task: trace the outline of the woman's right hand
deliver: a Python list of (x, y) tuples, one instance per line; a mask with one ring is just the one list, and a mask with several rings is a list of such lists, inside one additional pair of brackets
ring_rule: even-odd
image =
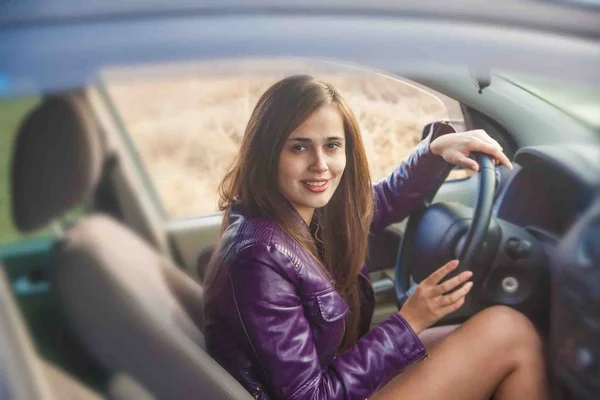
[(420, 334), (424, 330), (446, 315), (459, 309), (465, 303), (465, 297), (472, 287), (472, 282), (467, 282), (459, 289), (451, 291), (468, 280), (472, 275), (472, 271), (466, 271), (442, 283), (439, 282), (449, 273), (458, 267), (458, 260), (453, 260), (434, 272), (419, 284), (411, 296), (406, 300), (399, 313), (409, 324), (416, 334)]

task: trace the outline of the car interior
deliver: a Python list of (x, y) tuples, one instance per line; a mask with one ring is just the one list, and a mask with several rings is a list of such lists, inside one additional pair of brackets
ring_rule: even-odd
[[(14, 223), (23, 233), (50, 226), (55, 235), (52, 243), (40, 242), (25, 250), (5, 251), (2, 259), (7, 271), (1, 293), (13, 323), (0, 348), (19, 369), (1, 377), (19, 377), (9, 387), (22, 398), (42, 398), (44, 393), (81, 398), (186, 398), (199, 393), (210, 399), (249, 399), (249, 394), (206, 353), (202, 333), (202, 275), (218, 235), (219, 215), (200, 222), (183, 221), (165, 226), (142, 191), (143, 184), (129, 156), (127, 139), (111, 130), (112, 122), (94, 94), (80, 90), (45, 97), (24, 119), (17, 134), (12, 165), (12, 202)], [(569, 354), (550, 346), (554, 372), (564, 380), (555, 389), (569, 399), (573, 388), (591, 393), (598, 383), (593, 362), (582, 366), (580, 359), (598, 354), (593, 334), (598, 328), (597, 312), (575, 306), (597, 291), (598, 274), (590, 266), (596, 262), (599, 224), (597, 148), (589, 146), (531, 146), (518, 149), (505, 137), (507, 152), (512, 152), (515, 170), (499, 169), (493, 189), (494, 216), (483, 245), (499, 253), (480, 255), (475, 264), (489, 265), (479, 296), (441, 324), (460, 322), (489, 304), (508, 304), (526, 313), (542, 331), (548, 343), (561, 343), (572, 350)], [(418, 282), (450, 252), (456, 252), (454, 245), (438, 246), (445, 241), (454, 243), (467, 231), (470, 224), (453, 222), (471, 220), (478, 186), (477, 176), (445, 183), (436, 195), (460, 202), (431, 204), (409, 218), (408, 224), (393, 225), (370, 239), (369, 266), (378, 304), (373, 324), (378, 323), (399, 307), (398, 281), (410, 291), (411, 279), (395, 279), (395, 273), (408, 274)], [(195, 257), (183, 256), (186, 241), (199, 241), (204, 245), (195, 245)], [(579, 336), (574, 339), (566, 325), (557, 323), (557, 317), (568, 318)], [(482, 114), (475, 123), (491, 131), (497, 128)], [(401, 246), (415, 246), (412, 252), (390, 250)], [(421, 237), (433, 234), (433, 248)], [(408, 264), (422, 265), (413, 271)]]
[[(395, 313), (417, 283), (451, 257), (469, 257), (477, 285), (466, 305), (437, 324), (461, 323), (483, 308), (500, 303), (518, 309), (534, 322), (546, 344), (555, 400), (597, 399), (600, 394), (600, 141), (600, 123), (583, 119), (581, 111), (555, 103), (511, 73), (510, 69), (545, 76), (556, 74), (568, 83), (581, 79), (597, 97), (598, 14), (583, 9), (541, 8), (541, 1), (503, 7), (496, 3), (446, 2), (440, 11), (430, 2), (406, 2), (389, 11), (379, 3), (367, 11), (354, 4), (348, 9), (321, 1), (291, 9), (253, 2), (240, 11), (226, 1), (194, 8), (174, 1), (143, 10), (140, 2), (83, 6), (62, 3), (30, 11), (24, 6), (0, 12), (0, 53), (12, 56), (0, 59), (0, 98), (33, 94), (42, 96), (18, 122), (14, 143), (10, 143), (8, 180), (11, 221), (24, 240), (0, 244), (0, 399), (149, 399), (153, 398), (252, 399), (248, 392), (208, 355), (203, 338), (203, 277), (214, 245), (219, 241), (221, 214), (172, 219), (165, 212), (133, 139), (103, 80), (104, 67), (132, 66), (134, 77), (148, 64), (191, 60), (193, 72), (222, 72), (224, 62), (205, 70), (196, 64), (227, 60), (244, 70), (256, 56), (267, 73), (277, 71), (277, 56), (293, 54), (310, 60), (327, 59), (333, 64), (367, 64), (374, 74), (409, 79), (454, 100), (463, 119), (461, 129), (482, 129), (499, 142), (515, 167), (444, 181), (408, 219), (370, 236), (367, 264), (377, 300), (373, 326)], [(423, 121), (422, 138), (448, 121)], [(495, 68), (472, 73), (464, 65)], [(182, 71), (166, 69), (175, 76)]]

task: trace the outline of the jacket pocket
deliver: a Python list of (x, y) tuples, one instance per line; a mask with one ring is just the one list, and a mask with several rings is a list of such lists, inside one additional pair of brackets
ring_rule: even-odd
[(325, 322), (335, 322), (345, 317), (349, 311), (347, 304), (339, 293), (335, 290), (324, 294), (317, 295), (316, 298), (320, 315)]
[(256, 376), (251, 368), (240, 369), (240, 375), (242, 379), (240, 383), (241, 383), (254, 399), (261, 400), (270, 400), (270, 396), (265, 387), (259, 380)]
[(342, 296), (333, 289), (330, 291), (324, 292), (310, 296), (305, 300), (305, 314), (309, 321), (315, 345), (321, 365), (327, 365), (335, 356), (341, 343), (345, 330), (345, 318), (349, 312), (348, 306)]

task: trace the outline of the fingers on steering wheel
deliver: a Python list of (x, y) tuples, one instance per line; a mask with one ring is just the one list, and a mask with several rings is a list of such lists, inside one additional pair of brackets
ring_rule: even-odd
[(499, 145), (490, 143), (486, 141), (482, 140), (477, 140), (473, 142), (473, 147), (470, 151), (477, 151), (482, 152), (491, 156), (503, 165), (507, 167), (512, 169), (512, 165), (509, 160), (507, 156), (503, 153), (502, 149)]
[(463, 157), (457, 164), (465, 168), (467, 168), (476, 172), (480, 171), (479, 170), (479, 164), (474, 160), (468, 157)]
[(496, 145), (502, 149), (502, 147), (497, 140), (496, 140), (487, 134), (484, 130), (480, 129), (479, 129), (475, 131), (478, 138), (489, 143), (493, 145)]

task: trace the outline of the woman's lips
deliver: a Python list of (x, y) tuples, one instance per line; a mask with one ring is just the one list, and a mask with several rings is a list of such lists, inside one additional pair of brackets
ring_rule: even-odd
[(317, 193), (318, 193), (326, 191), (329, 185), (330, 179), (326, 180), (322, 180), (306, 181), (301, 181), (305, 188), (312, 192)]

